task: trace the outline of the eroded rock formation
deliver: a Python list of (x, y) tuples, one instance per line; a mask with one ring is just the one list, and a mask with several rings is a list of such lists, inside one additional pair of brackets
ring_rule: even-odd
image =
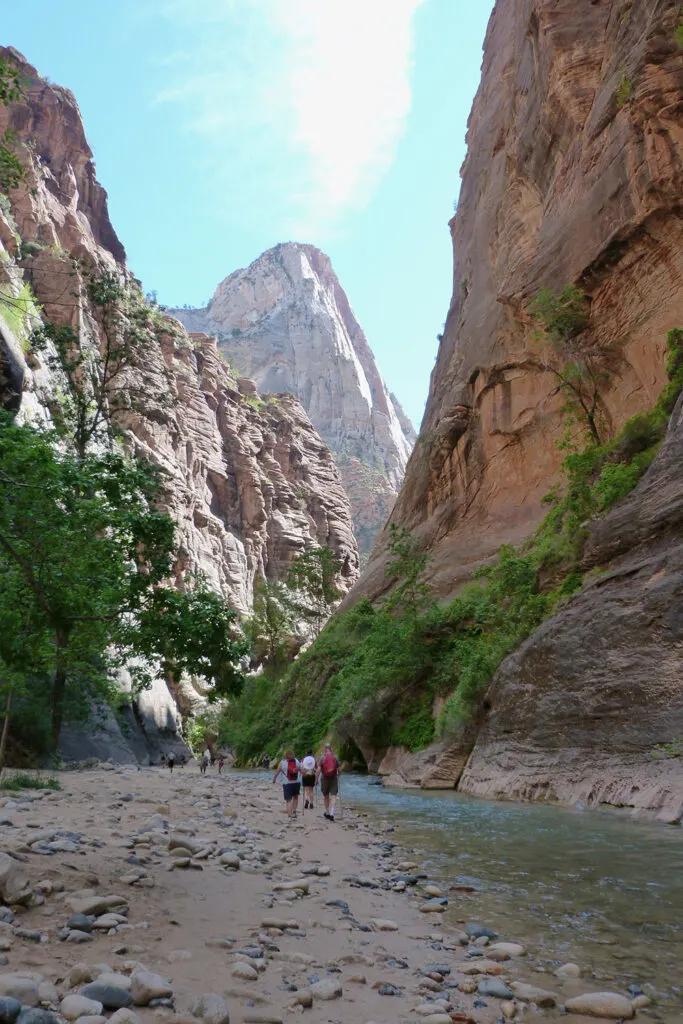
[[(176, 574), (200, 572), (242, 613), (250, 609), (256, 577), (280, 579), (295, 556), (315, 545), (330, 545), (342, 562), (341, 589), (346, 591), (357, 578), (359, 559), (348, 502), (335, 461), (299, 403), (290, 395), (260, 395), (253, 381), (239, 377), (219, 356), (215, 339), (202, 334), (188, 335), (180, 323), (166, 317), (151, 335), (135, 386), (147, 397), (117, 417), (127, 431), (131, 450), (143, 454), (163, 470), (165, 506), (176, 521), (179, 546)], [(85, 258), (125, 274), (125, 252), (108, 218), (106, 194), (98, 183), (75, 99), (69, 91), (45, 83), (17, 51), (0, 49), (0, 56), (19, 63), (25, 84), (25, 99), (8, 109), (0, 106), (0, 132), (9, 123), (32, 148), (23, 155), (32, 164), (32, 185), (18, 189), (0, 208), (0, 241), (6, 257), (0, 264), (2, 292), (14, 299), (28, 280), (48, 319), (74, 325), (95, 340), (95, 319), (75, 279), (70, 257)], [(0, 398), (5, 405), (32, 416), (47, 415), (55, 382), (39, 356), (28, 352), (27, 335), (34, 324), (24, 323), (24, 339), (16, 338), (0, 303)], [(119, 756), (125, 759), (130, 748), (139, 753), (141, 731), (146, 749), (155, 752), (172, 737), (178, 720), (176, 695), (163, 682), (134, 703), (133, 738), (113, 740), (117, 722), (108, 719), (103, 725), (109, 749), (119, 741)]]
[[(629, 3), (551, 0), (497, 0), (486, 37), (482, 79), (469, 122), (468, 147), (457, 214), (451, 222), (454, 251), (454, 295), (431, 384), (425, 419), (392, 519), (420, 535), (432, 557), (429, 573), (438, 595), (448, 596), (502, 545), (527, 538), (546, 512), (540, 500), (558, 478), (563, 401), (543, 364), (529, 305), (542, 288), (583, 287), (592, 304), (586, 343), (612, 353), (614, 370), (601, 386), (602, 413), (609, 437), (636, 413), (652, 408), (665, 379), (664, 353), (667, 331), (683, 323), (683, 236), (681, 214), (683, 187), (683, 52), (676, 41), (681, 6), (674, 0)], [(678, 744), (683, 734), (683, 621), (680, 610), (683, 561), (683, 427), (679, 402), (660, 454), (633, 494), (591, 527), (583, 569), (595, 571), (578, 594), (546, 621), (500, 668), (465, 742), (437, 744), (416, 755), (390, 749), (379, 770), (403, 785), (450, 785), (475, 795), (625, 806), (675, 822), (683, 816), (683, 765)], [(384, 592), (387, 535), (383, 535), (351, 600)]]
[[(683, 54), (674, 36), (681, 16), (677, 0), (626, 3), (579, 0), (497, 0), (486, 35), (481, 84), (469, 119), (468, 146), (457, 213), (451, 222), (454, 254), (453, 298), (432, 378), (423, 426), (392, 519), (419, 534), (432, 553), (431, 574), (439, 595), (450, 595), (477, 564), (491, 557), (501, 544), (526, 538), (544, 514), (541, 499), (558, 475), (562, 400), (553, 377), (543, 370), (528, 304), (543, 289), (579, 284), (591, 299), (590, 344), (611, 350), (617, 368), (602, 389), (603, 413), (612, 431), (655, 401), (664, 379), (663, 354), (667, 330), (683, 321), (682, 134)], [(381, 536), (355, 596), (383, 592), (387, 535)]]
[(671, 822), (683, 819), (683, 764), (678, 747), (683, 731), (683, 396), (673, 414), (669, 432), (657, 459), (635, 491), (592, 527), (587, 546), (584, 569), (601, 569), (564, 608), (543, 623), (522, 648), (503, 663), (487, 695), (488, 710), (459, 788), (475, 795), (557, 800), (593, 806), (603, 803), (654, 811), (661, 820)]
[(356, 534), (361, 550), (369, 551), (376, 535), (386, 521), (395, 500), (415, 438), (414, 430), (395, 397), (388, 392), (366, 339), (327, 256), (313, 246), (287, 242), (265, 252), (247, 268), (238, 270), (222, 281), (206, 309), (177, 309), (172, 312), (191, 330), (217, 334), (220, 348), (241, 373), (255, 381), (262, 392), (289, 392), (299, 399), (317, 430), (335, 455), (351, 504)]

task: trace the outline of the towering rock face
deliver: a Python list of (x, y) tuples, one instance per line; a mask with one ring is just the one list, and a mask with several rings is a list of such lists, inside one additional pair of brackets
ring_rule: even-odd
[[(587, 343), (613, 351), (615, 370), (600, 388), (604, 416), (610, 432), (655, 402), (663, 383), (666, 331), (683, 324), (682, 136), (683, 52), (675, 39), (681, 13), (679, 0), (628, 3), (581, 0), (497, 0), (486, 38), (482, 79), (469, 121), (469, 146), (457, 215), (451, 223), (454, 248), (454, 295), (432, 380), (424, 424), (393, 514), (394, 521), (418, 533), (433, 557), (429, 569), (438, 594), (448, 595), (502, 544), (526, 539), (546, 512), (539, 501), (558, 478), (563, 401), (540, 359), (528, 306), (541, 289), (580, 285), (592, 301)], [(673, 822), (683, 818), (683, 770), (680, 754), (683, 720), (681, 585), (683, 565), (683, 402), (680, 398), (659, 455), (633, 493), (590, 527), (582, 569), (593, 572), (577, 595), (565, 603), (499, 668), (465, 743), (437, 744), (415, 756), (391, 750), (380, 770), (419, 786), (453, 786), (475, 795), (624, 806)], [(385, 590), (386, 537), (382, 536), (350, 601)]]
[(369, 551), (375, 536), (390, 514), (415, 438), (414, 430), (394, 396), (387, 391), (366, 338), (326, 255), (311, 245), (288, 243), (271, 248), (245, 269), (234, 272), (219, 285), (207, 309), (172, 311), (189, 329), (218, 335), (220, 348), (240, 372), (256, 381), (260, 391), (289, 392), (299, 399), (313, 423), (334, 454), (351, 501), (354, 523), (361, 550)]
[(683, 820), (683, 765), (679, 756), (683, 725), (683, 396), (673, 413), (668, 435), (656, 460), (636, 490), (591, 529), (583, 568), (604, 568), (572, 601), (545, 622), (520, 650), (504, 661), (487, 695), (488, 710), (458, 788), (475, 795), (557, 800), (591, 806), (610, 804), (654, 812), (665, 823)]
[[(562, 455), (555, 446), (563, 428), (556, 382), (542, 367), (528, 303), (543, 289), (579, 284), (591, 299), (590, 342), (612, 350), (618, 369), (602, 387), (604, 415), (612, 429), (653, 404), (664, 380), (663, 353), (667, 329), (683, 322), (682, 133), (683, 53), (675, 39), (681, 7), (677, 0), (596, 3), (592, 0), (498, 0), (486, 34), (481, 84), (470, 115), (467, 153), (457, 214), (451, 222), (454, 252), (453, 298), (432, 379), (424, 422), (392, 519), (419, 534), (433, 554), (430, 571), (439, 594), (450, 595), (477, 564), (491, 557), (501, 544), (526, 538), (545, 513), (540, 500), (556, 477)], [(380, 594), (385, 586), (386, 534), (379, 542), (354, 596)]]
[[(242, 613), (250, 610), (256, 578), (280, 579), (295, 556), (315, 545), (330, 545), (342, 562), (341, 590), (346, 591), (357, 578), (359, 558), (348, 503), (335, 462), (298, 401), (289, 394), (260, 396), (253, 381), (239, 377), (220, 357), (214, 338), (201, 334), (188, 335), (180, 323), (167, 316), (150, 335), (136, 388), (148, 397), (144, 409), (119, 415), (132, 451), (143, 454), (163, 470), (164, 505), (177, 523), (178, 555), (175, 573), (200, 572)], [(26, 84), (26, 99), (9, 109), (0, 106), (0, 132), (9, 123), (33, 149), (32, 186), (19, 188), (0, 208), (0, 286), (4, 295), (14, 295), (28, 281), (49, 320), (92, 327), (94, 320), (83, 295), (77, 296), (69, 254), (125, 273), (124, 251), (109, 220), (105, 192), (98, 183), (76, 102), (69, 91), (45, 83), (20, 54), (0, 48), (0, 57), (19, 63)], [(46, 417), (55, 383), (37, 355), (24, 353), (0, 299), (0, 402), (27, 415)], [(138, 701), (136, 720), (144, 735), (143, 748), (154, 752), (175, 735), (178, 693), (170, 693), (164, 681)], [(110, 753), (117, 726), (109, 720), (102, 725)], [(129, 747), (142, 749), (138, 743), (119, 742), (121, 758)]]

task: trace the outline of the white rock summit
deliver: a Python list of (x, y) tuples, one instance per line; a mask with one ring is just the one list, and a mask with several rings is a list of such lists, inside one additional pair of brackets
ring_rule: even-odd
[(171, 311), (191, 330), (218, 335), (220, 350), (232, 360), (239, 373), (255, 380), (261, 393), (289, 392), (299, 399), (313, 424), (336, 457), (351, 504), (355, 530), (361, 550), (367, 551), (392, 508), (415, 440), (414, 428), (382, 379), (372, 351), (327, 256), (312, 245), (287, 242), (266, 251), (246, 269), (237, 270), (220, 283), (206, 309), (179, 309)]

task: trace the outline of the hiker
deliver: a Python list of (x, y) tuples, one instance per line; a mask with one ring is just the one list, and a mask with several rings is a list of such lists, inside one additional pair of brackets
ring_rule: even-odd
[(165, 753), (162, 753), (160, 759), (160, 767), (165, 768), (167, 764), (167, 760), (166, 755)]
[(172, 775), (173, 771), (175, 760), (175, 756), (174, 752), (170, 752), (166, 758), (166, 762)]
[(222, 772), (224, 765), (225, 759), (222, 753), (219, 757), (218, 762), (218, 775), (222, 774)]
[(301, 764), (301, 768), (304, 803), (304, 810), (310, 809), (314, 809), (314, 788), (316, 784), (316, 780), (317, 762), (312, 750), (309, 749)]
[(317, 768), (316, 781), (320, 780), (325, 809), (324, 817), (331, 821), (335, 821), (335, 808), (339, 785), (338, 778), (341, 773), (341, 766), (331, 748), (331, 744), (326, 743), (323, 756)]
[(272, 781), (274, 784), (280, 775), (284, 776), (283, 793), (284, 799), (286, 803), (287, 813), (290, 818), (296, 818), (300, 788), (299, 775), (301, 767), (300, 763), (293, 754), (290, 752), (285, 754), (283, 759), (279, 764)]
[(209, 762), (208, 756), (204, 753), (201, 759), (200, 764), (200, 772), (203, 776), (206, 773)]

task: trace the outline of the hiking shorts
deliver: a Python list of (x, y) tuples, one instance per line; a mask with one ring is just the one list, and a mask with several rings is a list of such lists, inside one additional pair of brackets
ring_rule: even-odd
[(314, 788), (315, 784), (315, 773), (310, 775), (306, 775), (302, 776), (302, 783), (305, 788)]
[(288, 782), (283, 785), (283, 793), (285, 801), (288, 801), (299, 796), (300, 790), (300, 781)]
[(321, 776), (321, 792), (324, 797), (331, 796), (336, 796), (338, 793), (338, 778), (336, 775), (329, 777)]

